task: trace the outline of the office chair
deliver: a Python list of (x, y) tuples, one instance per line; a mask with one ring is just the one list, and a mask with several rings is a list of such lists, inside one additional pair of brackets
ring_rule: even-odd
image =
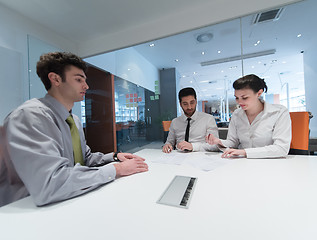
[(296, 155), (309, 155), (309, 124), (310, 116), (311, 116), (309, 112), (290, 112), (291, 121), (292, 127), (292, 137), (289, 154)]
[(164, 133), (164, 137), (163, 141), (164, 143), (166, 142), (169, 131), (170, 126), (172, 121), (162, 121), (163, 129)]

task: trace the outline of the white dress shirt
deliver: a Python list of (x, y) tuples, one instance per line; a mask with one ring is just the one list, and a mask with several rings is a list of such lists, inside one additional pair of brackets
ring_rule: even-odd
[(227, 140), (222, 140), (223, 145), (227, 147), (243, 149), (245, 150), (248, 158), (270, 158), (285, 157), (289, 151), (291, 140), (291, 121), (289, 113), (286, 107), (276, 104), (271, 104), (264, 102), (264, 110), (258, 114), (252, 123), (250, 124), (245, 111), (241, 108), (234, 111), (229, 126)]
[[(116, 175), (116, 171), (113, 165), (108, 163), (113, 162), (113, 153), (106, 154), (98, 153), (92, 153), (86, 143), (82, 127), (79, 119), (75, 114), (73, 117), (79, 131), (85, 166), (78, 164), (74, 165), (72, 142), (69, 126), (65, 120), (70, 115), (66, 108), (54, 98), (47, 94), (44, 98), (29, 100), (15, 110), (5, 119), (4, 124), (7, 139), (9, 156), (0, 162), (0, 173), (2, 174), (0, 180), (0, 203), (5, 204), (26, 196), (30, 194), (36, 205), (42, 205), (74, 197), (94, 189), (101, 185), (114, 180)], [(100, 164), (108, 164), (100, 167), (93, 167)]]
[[(214, 145), (210, 145), (205, 141), (205, 137), (210, 133), (218, 137), (218, 129), (215, 121), (213, 116), (209, 114), (201, 112), (196, 111), (191, 117), (189, 135), (189, 141), (193, 147), (193, 151), (214, 151), (218, 149)], [(174, 147), (179, 143), (185, 140), (185, 134), (188, 121), (187, 120), (187, 116), (183, 115), (172, 120), (170, 127), (168, 136), (165, 144), (170, 144)]]

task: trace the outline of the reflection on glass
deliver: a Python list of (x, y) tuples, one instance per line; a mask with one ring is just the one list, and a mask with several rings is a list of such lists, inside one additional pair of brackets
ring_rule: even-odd
[(145, 111), (145, 89), (123, 79), (118, 77), (114, 77), (115, 93), (115, 114), (116, 124), (117, 146), (118, 150), (123, 151), (130, 151), (131, 149), (140, 147), (148, 143), (146, 139), (146, 134)]

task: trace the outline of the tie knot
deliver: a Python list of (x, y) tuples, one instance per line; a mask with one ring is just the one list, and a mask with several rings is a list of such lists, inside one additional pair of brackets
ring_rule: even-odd
[(66, 122), (67, 122), (69, 126), (73, 126), (75, 123), (73, 117), (70, 115), (69, 115), (66, 120)]
[(191, 119), (192, 118), (187, 118), (188, 123)]

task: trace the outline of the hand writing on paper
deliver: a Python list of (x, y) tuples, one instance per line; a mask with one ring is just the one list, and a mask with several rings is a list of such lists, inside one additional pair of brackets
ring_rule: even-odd
[(173, 149), (172, 145), (170, 144), (165, 144), (162, 149), (163, 152), (166, 153), (170, 153)]
[(243, 149), (227, 149), (227, 151), (226, 149), (222, 155), (223, 158), (228, 158), (241, 156), (246, 157), (246, 151)]
[(183, 141), (177, 144), (177, 149), (184, 151), (189, 150), (187, 151), (192, 151), (193, 149), (193, 148), (192, 144), (186, 141)]

